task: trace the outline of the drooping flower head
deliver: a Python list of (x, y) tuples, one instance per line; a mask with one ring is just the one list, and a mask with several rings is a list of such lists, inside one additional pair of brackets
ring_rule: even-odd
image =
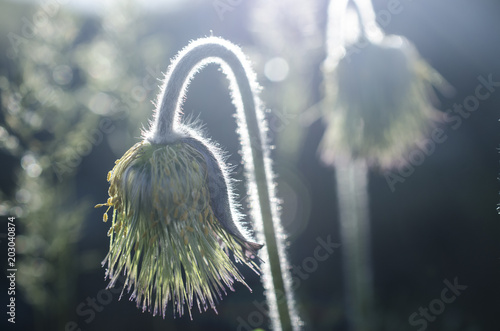
[[(109, 287), (113, 287), (120, 275), (125, 274), (125, 289), (132, 291), (131, 299), (136, 301), (138, 307), (164, 316), (169, 302), (173, 305), (174, 314), (183, 315), (185, 305), (191, 317), (191, 308), (195, 303), (201, 312), (210, 307), (216, 311), (215, 304), (226, 292), (226, 288), (232, 289), (235, 280), (248, 286), (231, 258), (248, 266), (257, 273), (259, 269), (253, 259), (262, 245), (252, 242), (240, 223), (242, 216), (238, 211), (227, 170), (218, 147), (208, 140), (201, 137), (194, 126), (170, 121), (157, 131), (162, 115), (158, 113), (151, 131), (145, 133), (143, 141), (137, 143), (120, 158), (107, 176), (110, 184), (108, 201), (100, 206), (108, 206), (103, 220), (108, 220), (108, 213), (112, 208), (112, 223), (108, 234), (110, 238), (110, 249), (103, 264), (108, 263), (106, 275), (110, 280)], [(176, 82), (180, 91), (193, 67), (199, 62), (198, 57), (186, 63), (181, 58), (197, 53), (194, 46), (181, 56), (170, 70), (174, 72), (179, 65), (183, 66), (184, 80)], [(156, 112), (174, 112), (176, 108), (164, 102)], [(171, 74), (167, 79), (163, 93), (173, 84)], [(175, 115), (171, 114), (162, 118), (173, 119)]]
[[(383, 168), (403, 164), (402, 159), (425, 135), (433, 122), (441, 118), (430, 102), (433, 86), (444, 87), (445, 81), (418, 53), (415, 47), (404, 37), (391, 35), (386, 37), (376, 25), (375, 21), (369, 21), (361, 30), (361, 34), (355, 40), (344, 40), (339, 37), (333, 41), (331, 53), (325, 62), (325, 88), (324, 117), (327, 128), (320, 146), (320, 152), (323, 160), (329, 164), (344, 159), (361, 159)], [(370, 1), (358, 0), (354, 4), (363, 3), (373, 15)], [(357, 10), (362, 22), (365, 10)], [(373, 29), (365, 31), (369, 25)], [(349, 31), (348, 26), (343, 29)]]

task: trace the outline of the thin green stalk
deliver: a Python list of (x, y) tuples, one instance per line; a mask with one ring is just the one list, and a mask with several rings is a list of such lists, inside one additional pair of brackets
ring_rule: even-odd
[(367, 189), (367, 167), (365, 162), (360, 160), (336, 164), (336, 181), (340, 214), (340, 228), (342, 244), (344, 270), (345, 294), (348, 311), (348, 316), (352, 329), (356, 331), (373, 330), (373, 299), (372, 276), (370, 253), (370, 230), (368, 208), (369, 210), (369, 199)]
[[(365, 331), (374, 329), (373, 322), (373, 298), (372, 275), (370, 253), (370, 236), (367, 164), (363, 159), (353, 160), (348, 157), (340, 157), (333, 164), (336, 170), (335, 174), (339, 206), (340, 222), (340, 230), (342, 242), (344, 282), (348, 321), (352, 330), (357, 331)], [(344, 30), (349, 28), (344, 21), (348, 0), (330, 0), (328, 18), (327, 58), (325, 62), (325, 81), (330, 81), (332, 77), (332, 69), (336, 67), (339, 61), (344, 55), (345, 47)], [(360, 39), (375, 40), (381, 32), (374, 23), (375, 17), (370, 0), (351, 0), (359, 17)], [(325, 100), (331, 101), (335, 99), (334, 90), (328, 87), (325, 91)], [(337, 111), (335, 103), (325, 105), (331, 111)]]
[(194, 42), (179, 54), (165, 80), (165, 84), (159, 96), (155, 119), (147, 140), (157, 143), (167, 143), (178, 138), (179, 132), (181, 103), (184, 97), (186, 88), (195, 73), (208, 63), (219, 63), (230, 82), (233, 103), (237, 110), (237, 119), (248, 191), (251, 202), (251, 214), (254, 221), (258, 240), (265, 242), (265, 247), (259, 253), (262, 260), (263, 281), (270, 312), (273, 330), (298, 330), (301, 324), (296, 311), (291, 288), (291, 279), (285, 253), (284, 237), (279, 215), (277, 201), (274, 190), (274, 177), (266, 133), (266, 124), (261, 103), (257, 95), (258, 87), (255, 77), (241, 50), (232, 44), (219, 38), (211, 37)]

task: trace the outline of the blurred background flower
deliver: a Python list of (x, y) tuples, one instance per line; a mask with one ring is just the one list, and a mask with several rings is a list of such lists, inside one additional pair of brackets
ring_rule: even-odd
[(404, 165), (404, 156), (428, 135), (433, 122), (442, 121), (442, 115), (435, 110), (431, 102), (433, 94), (433, 85), (438, 86), (444, 80), (419, 55), (411, 43), (399, 36), (384, 36), (380, 42), (375, 43), (365, 40), (363, 47), (359, 47), (362, 41), (358, 39), (358, 43), (346, 46), (345, 55), (336, 65), (333, 70), (327, 70), (328, 64), (324, 63), (325, 71), (325, 101), (321, 104), (327, 129), (320, 145), (321, 158), (325, 163), (333, 165), (338, 160), (345, 162), (354, 159), (362, 159), (371, 164), (386, 168)]
[(328, 8), (328, 20), (326, 32), (326, 57), (323, 63), (324, 85), (324, 98), (319, 105), (326, 128), (319, 147), (322, 162), (335, 168), (335, 183), (338, 197), (340, 230), (343, 247), (343, 266), (347, 315), (351, 330), (379, 329), (378, 315), (374, 312), (377, 302), (374, 294), (371, 255), (371, 228), (370, 224), (368, 166), (386, 168), (406, 166), (406, 155), (416, 148), (429, 133), (432, 126), (442, 118), (431, 103), (434, 87), (443, 87), (447, 84), (442, 78), (418, 53), (409, 41), (398, 35), (385, 35), (378, 24), (371, 0), (331, 1)]

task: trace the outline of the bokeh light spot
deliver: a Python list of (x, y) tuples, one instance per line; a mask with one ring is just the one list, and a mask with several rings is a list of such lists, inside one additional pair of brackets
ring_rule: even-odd
[(266, 62), (264, 69), (265, 76), (271, 81), (275, 82), (279, 82), (284, 80), (288, 76), (289, 70), (289, 66), (287, 61), (283, 58), (279, 57), (275, 57)]
[(132, 96), (136, 101), (141, 102), (145, 100), (147, 96), (147, 93), (145, 89), (141, 86), (135, 86), (131, 91)]
[(53, 78), (56, 83), (60, 85), (66, 85), (70, 83), (72, 81), (73, 75), (72, 71), (70, 67), (66, 65), (60, 65), (56, 67), (55, 67), (52, 73)]
[(112, 103), (112, 99), (108, 94), (101, 92), (99, 92), (92, 97), (89, 102), (89, 109), (93, 112), (99, 115), (105, 115), (110, 113)]
[(26, 172), (29, 177), (35, 178), (39, 176), (41, 174), (42, 170), (41, 166), (37, 163), (36, 158), (31, 154), (26, 154), (21, 160), (21, 165), (22, 167)]
[(21, 189), (16, 192), (16, 200), (21, 203), (26, 203), (30, 201), (31, 197), (31, 195), (29, 191), (25, 189)]

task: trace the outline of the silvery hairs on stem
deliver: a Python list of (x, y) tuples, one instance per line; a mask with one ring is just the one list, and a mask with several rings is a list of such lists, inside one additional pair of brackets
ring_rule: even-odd
[(254, 80), (248, 78), (250, 70), (241, 66), (246, 64), (242, 52), (232, 44), (219, 38), (211, 37), (194, 41), (177, 55), (169, 68), (161, 91), (158, 97), (154, 118), (148, 131), (143, 132), (143, 140), (135, 144), (116, 162), (107, 179), (110, 184), (108, 202), (96, 206), (108, 206), (102, 220), (107, 221), (108, 211), (112, 208), (112, 224), (108, 234), (110, 238), (110, 249), (102, 265), (107, 264), (106, 277), (110, 279), (109, 288), (114, 286), (120, 274), (125, 274), (124, 290), (133, 291), (129, 300), (134, 300), (142, 310), (165, 316), (168, 303), (172, 301), (174, 314), (182, 316), (186, 305), (190, 316), (194, 301), (200, 311), (206, 311), (209, 306), (216, 311), (215, 304), (226, 291), (226, 287), (232, 290), (235, 279), (249, 288), (240, 272), (230, 258), (230, 250), (235, 259), (259, 273), (259, 268), (253, 260), (263, 245), (253, 242), (248, 231), (242, 224), (243, 215), (239, 211), (223, 154), (216, 144), (202, 136), (199, 127), (192, 123), (180, 122), (180, 108), (188, 85), (195, 73), (208, 63), (224, 61), (231, 70), (222, 65), (231, 82), (232, 96), (234, 105), (241, 104), (243, 98), (254, 100), (252, 95), (240, 95), (252, 92)]

